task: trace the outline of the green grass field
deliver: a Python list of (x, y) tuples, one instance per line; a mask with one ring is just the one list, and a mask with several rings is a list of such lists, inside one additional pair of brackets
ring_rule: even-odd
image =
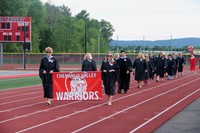
[(35, 77), (29, 77), (19, 78), (5, 79), (1, 79), (0, 82), (0, 90), (6, 89), (10, 89), (14, 88), (23, 87), (27, 86), (40, 85), (42, 84), (41, 79), (37, 76)]

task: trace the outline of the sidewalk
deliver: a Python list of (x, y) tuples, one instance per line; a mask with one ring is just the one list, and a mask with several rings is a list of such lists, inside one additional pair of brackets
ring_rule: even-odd
[(163, 125), (154, 132), (155, 133), (200, 133), (200, 98), (199, 98), (196, 100), (183, 110), (176, 115)]
[(18, 78), (25, 77), (30, 76), (28, 77), (33, 76), (38, 76), (38, 74), (39, 76), (38, 71), (23, 71), (25, 70), (21, 71), (17, 70), (17, 71), (4, 70), (0, 70), (0, 79), (13, 78)]

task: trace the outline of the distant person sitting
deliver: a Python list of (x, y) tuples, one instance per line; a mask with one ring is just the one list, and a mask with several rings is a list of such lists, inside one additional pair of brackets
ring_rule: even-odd
[(82, 64), (82, 68), (81, 71), (97, 71), (97, 69), (96, 62), (92, 59), (92, 55), (90, 53), (86, 53), (84, 57), (84, 60)]

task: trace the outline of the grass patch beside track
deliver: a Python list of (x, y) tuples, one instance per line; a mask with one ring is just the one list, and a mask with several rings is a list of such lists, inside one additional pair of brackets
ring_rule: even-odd
[(29, 77), (19, 78), (3, 79), (0, 80), (0, 90), (9, 89), (21, 87), (30, 86), (37, 85), (41, 85), (42, 83), (41, 79), (37, 76), (33, 77)]

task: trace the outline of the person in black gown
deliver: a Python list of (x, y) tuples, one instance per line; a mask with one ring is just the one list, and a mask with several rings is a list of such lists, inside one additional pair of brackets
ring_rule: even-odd
[(156, 61), (156, 65), (155, 63), (156, 67), (155, 65), (156, 69), (156, 81), (159, 82), (159, 81), (163, 82), (164, 74), (165, 74), (165, 70), (167, 67), (167, 63), (163, 53), (161, 52), (160, 51), (159, 56)]
[(177, 77), (177, 74), (179, 63), (175, 53), (172, 53), (172, 59), (174, 62), (175, 63), (174, 66), (173, 71), (174, 69), (174, 76)]
[(92, 55), (90, 53), (86, 53), (84, 58), (84, 62), (83, 60), (81, 71), (97, 71), (97, 69), (96, 62), (92, 59)]
[(168, 80), (174, 79), (174, 74), (175, 76), (174, 69), (175, 65), (176, 65), (175, 61), (172, 56), (171, 54), (168, 55), (167, 66)]
[(42, 81), (44, 94), (44, 98), (47, 98), (47, 105), (51, 105), (51, 103), (53, 96), (53, 92), (52, 81), (53, 83), (52, 77), (52, 73), (54, 72), (58, 72), (60, 71), (59, 64), (57, 60), (53, 55), (52, 57), (53, 49), (51, 47), (47, 47), (45, 50), (46, 54), (46, 56), (44, 56), (41, 60), (39, 70), (39, 75)]
[(129, 88), (130, 80), (130, 71), (131, 73), (133, 68), (132, 66), (132, 62), (126, 55), (126, 51), (124, 50), (121, 51), (121, 56), (117, 61), (118, 64), (120, 69), (120, 73), (118, 87), (118, 93), (121, 94), (121, 92), (123, 89), (126, 94)]
[(135, 79), (138, 83), (138, 88), (142, 88), (142, 81), (146, 80), (145, 79), (145, 73), (146, 75), (148, 71), (147, 70), (147, 62), (143, 54), (142, 53), (138, 53), (138, 56), (133, 63), (133, 67), (134, 71), (133, 72), (135, 76)]
[(102, 76), (105, 92), (105, 93), (108, 97), (108, 105), (112, 105), (112, 99), (115, 94), (115, 83), (119, 76), (119, 67), (117, 63), (114, 59), (112, 53), (108, 53), (106, 57), (102, 63), (101, 68)]
[(182, 57), (182, 53), (178, 53), (178, 58), (177, 56), (178, 64), (179, 64), (178, 67), (178, 76), (182, 76), (183, 70), (183, 68), (185, 64), (185, 60), (183, 56)]

